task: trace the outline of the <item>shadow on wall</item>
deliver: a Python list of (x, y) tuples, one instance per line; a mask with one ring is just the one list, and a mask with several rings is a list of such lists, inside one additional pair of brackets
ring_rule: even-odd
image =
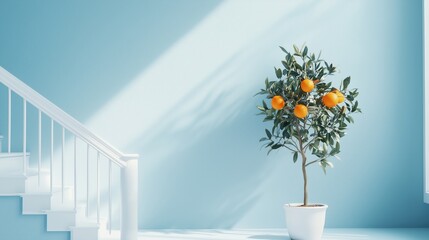
[[(192, 225), (201, 228), (232, 228), (259, 199), (258, 188), (267, 176), (270, 164), (267, 164), (264, 150), (255, 155), (249, 148), (259, 149), (260, 145), (257, 141), (259, 135), (253, 131), (260, 123), (260, 117), (256, 116), (254, 108), (258, 99), (246, 94), (253, 84), (243, 87), (231, 80), (238, 74), (228, 65), (235, 65), (238, 60), (233, 57), (214, 72), (219, 74), (214, 74), (190, 90), (190, 94), (197, 93), (194, 97), (185, 96), (177, 101), (178, 104), (171, 109), (171, 113), (162, 118), (147, 135), (136, 141), (132, 148), (141, 149), (145, 152), (143, 159), (157, 159), (148, 164), (142, 161), (140, 167), (140, 188), (145, 190), (141, 192), (140, 205), (140, 219), (139, 224), (145, 228), (187, 228)], [(204, 104), (195, 106), (194, 101)], [(183, 109), (180, 105), (193, 107)]]
[[(188, 34), (174, 45), (110, 102), (97, 113), (89, 122), (92, 128), (102, 128), (113, 121), (124, 122), (123, 116), (129, 116), (124, 126), (130, 126), (111, 130), (109, 139), (115, 139), (117, 144), (128, 149), (136, 149), (143, 154), (140, 166), (140, 228), (229, 228), (235, 226), (239, 221), (259, 199), (258, 189), (268, 176), (271, 164), (266, 162), (265, 151), (258, 152), (261, 124), (255, 110), (258, 100), (251, 96), (257, 91), (259, 84), (266, 76), (256, 69), (271, 69), (273, 63), (255, 60), (261, 53), (278, 61), (279, 50), (271, 46), (278, 45), (278, 41), (274, 40), (285, 34), (276, 32), (276, 24), (286, 18), (292, 18), (298, 21), (305, 17), (293, 12), (301, 12), (314, 1), (308, 1), (304, 4), (288, 3), (281, 3), (281, 8), (254, 0), (247, 10), (237, 15), (242, 2), (228, 2), (220, 6)], [(253, 18), (260, 13), (262, 8), (266, 14)], [(171, 78), (165, 71), (175, 74)], [(148, 163), (143, 159), (152, 159)]]
[[(231, 228), (237, 225), (259, 201), (264, 191), (260, 189), (270, 177), (272, 169), (279, 165), (272, 157), (267, 159), (265, 150), (258, 151), (261, 146), (257, 140), (262, 137), (261, 118), (257, 116), (255, 106), (260, 103), (259, 98), (251, 98), (265, 77), (255, 69), (272, 69), (272, 65), (278, 63), (278, 55), (282, 56), (277, 49), (272, 47), (279, 44), (268, 37), (284, 38), (285, 32), (276, 33), (277, 23), (290, 30), (294, 27), (283, 23), (290, 19), (298, 21), (306, 16), (295, 13), (307, 8), (319, 17), (328, 8), (323, 4), (310, 7), (310, 1), (303, 5), (293, 6), (289, 4), (287, 9), (291, 15), (279, 10), (277, 16), (259, 28), (259, 32), (250, 42), (256, 45), (250, 46), (248, 41), (243, 41), (232, 49), (236, 54), (223, 53), (226, 57), (212, 66), (192, 61), (205, 61), (199, 57), (195, 59), (186, 56), (187, 62), (179, 72), (187, 72), (195, 66), (197, 73), (201, 73), (200, 67), (212, 74), (200, 79), (198, 74), (188, 76), (195, 81), (179, 78), (181, 85), (154, 73), (160, 68), (159, 74), (164, 74), (163, 64), (175, 58), (168, 55), (153, 65), (139, 81), (153, 80), (147, 87), (155, 89), (153, 85), (157, 86), (161, 97), (159, 102), (155, 93), (142, 94), (144, 99), (154, 96), (152, 104), (165, 104), (169, 107), (160, 106), (163, 110), (156, 109), (138, 117), (142, 119), (141, 137), (135, 138), (132, 144), (126, 147), (133, 149), (138, 149), (143, 153), (140, 168), (140, 219), (139, 224), (141, 228), (223, 228)], [(256, 59), (262, 54), (267, 54), (266, 59), (277, 57), (275, 61), (265, 63)], [(281, 210), (273, 217), (275, 222), (283, 222)], [(151, 109), (155, 107), (146, 103), (138, 109)], [(179, 51), (175, 47), (184, 45), (179, 43), (172, 48), (171, 55)], [(163, 102), (171, 96), (165, 93), (173, 92), (172, 102)], [(188, 35), (199, 38), (197, 26), (195, 32)], [(173, 89), (168, 83), (178, 87), (183, 84), (183, 89)], [(196, 45), (185, 45), (187, 49)], [(132, 135), (138, 133), (138, 129), (131, 129), (135, 131)], [(281, 209), (281, 203), (274, 207)], [(107, 116), (101, 110), (101, 116)], [(317, 9), (323, 5), (323, 10)], [(143, 160), (150, 159), (150, 163)]]
[[(147, 228), (186, 228), (191, 225), (200, 228), (229, 228), (234, 226), (246, 213), (260, 197), (258, 191), (260, 185), (267, 177), (271, 165), (265, 158), (265, 151), (255, 155), (249, 148), (256, 149), (260, 147), (257, 141), (258, 136), (251, 130), (259, 120), (257, 117), (250, 118), (243, 114), (243, 118), (239, 118), (232, 122), (225, 123), (214, 132), (206, 135), (204, 139), (199, 138), (197, 133), (191, 130), (171, 133), (163, 137), (159, 137), (152, 143), (147, 143), (144, 147), (148, 149), (146, 157), (158, 160), (150, 165), (142, 164), (141, 171), (140, 189), (144, 189), (141, 196), (140, 215), (140, 226)], [(162, 149), (166, 152), (161, 157), (155, 153)], [(174, 139), (169, 138), (170, 134), (174, 134)]]

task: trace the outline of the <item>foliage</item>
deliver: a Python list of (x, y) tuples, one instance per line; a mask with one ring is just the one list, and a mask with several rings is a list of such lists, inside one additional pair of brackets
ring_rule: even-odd
[[(267, 78), (264, 86), (258, 94), (263, 95), (270, 100), (275, 96), (281, 96), (285, 102), (284, 108), (277, 110), (273, 109), (271, 105), (264, 100), (258, 108), (264, 117), (264, 122), (273, 122), (272, 128), (265, 130), (265, 137), (260, 139), (268, 149), (268, 154), (273, 150), (283, 148), (289, 149), (293, 154), (293, 161), (296, 162), (300, 155), (303, 162), (303, 168), (315, 163), (319, 163), (325, 173), (328, 166), (333, 166), (329, 160), (340, 153), (340, 139), (345, 136), (347, 127), (355, 121), (351, 115), (357, 112), (361, 112), (356, 99), (359, 93), (357, 89), (348, 89), (352, 78), (348, 77), (339, 83), (340, 87), (336, 88), (332, 82), (327, 80), (338, 70), (333, 64), (321, 59), (321, 54), (309, 53), (307, 45), (300, 48), (294, 45), (294, 51), (290, 52), (280, 46), (285, 55), (281, 68), (274, 68), (277, 80), (272, 81)], [(327, 93), (339, 91), (345, 97), (344, 101), (331, 108), (325, 106), (322, 100)], [(294, 115), (294, 107), (299, 104), (304, 104), (308, 109), (308, 115), (303, 118), (299, 118)], [(314, 81), (314, 90), (305, 93), (301, 88), (301, 83), (305, 78)], [(307, 162), (306, 156), (307, 151), (317, 158)]]

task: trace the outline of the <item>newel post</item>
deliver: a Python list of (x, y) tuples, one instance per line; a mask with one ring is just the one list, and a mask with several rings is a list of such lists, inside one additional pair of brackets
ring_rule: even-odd
[(125, 160), (126, 166), (121, 169), (121, 198), (122, 202), (121, 211), (121, 240), (137, 240), (138, 228), (138, 157)]

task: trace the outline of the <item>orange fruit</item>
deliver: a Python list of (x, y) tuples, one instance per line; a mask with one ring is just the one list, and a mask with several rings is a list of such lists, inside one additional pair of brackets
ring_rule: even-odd
[(323, 96), (322, 101), (325, 106), (329, 108), (331, 108), (337, 105), (338, 103), (338, 97), (334, 92), (330, 92)]
[(302, 91), (307, 92), (311, 92), (314, 88), (314, 82), (312, 80), (308, 79), (304, 79), (301, 83), (301, 87)]
[(302, 119), (303, 118), (307, 116), (308, 114), (308, 110), (306, 106), (302, 104), (297, 104), (294, 109), (294, 115), (297, 117)]
[(338, 90), (333, 90), (335, 91), (331, 91), (336, 94), (338, 98), (338, 103), (340, 103), (344, 102), (345, 98), (345, 96)]
[(285, 102), (282, 96), (277, 95), (273, 97), (271, 102), (272, 108), (276, 110), (280, 110), (285, 106)]

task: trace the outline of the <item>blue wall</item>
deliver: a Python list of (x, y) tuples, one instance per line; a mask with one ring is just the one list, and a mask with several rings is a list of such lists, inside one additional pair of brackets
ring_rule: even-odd
[[(279, 151), (267, 157), (257, 140), (264, 134), (264, 125), (255, 107), (260, 101), (254, 94), (262, 85), (266, 76), (273, 78), (273, 66), (279, 66), (283, 55), (277, 46), (306, 43), (313, 51), (323, 50), (323, 56), (337, 65), (341, 72), (333, 80), (352, 75), (352, 85), (361, 89), (360, 102), (364, 113), (355, 117), (356, 123), (344, 138), (341, 161), (334, 161), (335, 167), (325, 176), (317, 166), (310, 170), (310, 201), (328, 203), (327, 227), (429, 227), (429, 206), (423, 204), (422, 133), (422, 2), (401, 0), (305, 1), (130, 1), (126, 4), (113, 1), (87, 1), (31, 3), (4, 1), (0, 2), (0, 64), (122, 150), (141, 154), (139, 192), (139, 228), (243, 228), (284, 227), (282, 203), (302, 201), (300, 167), (292, 163), (290, 152)], [(6, 127), (0, 121), (0, 131)]]
[(69, 239), (69, 234), (62, 232), (46, 232), (46, 216), (38, 215), (26, 215), (24, 218), (21, 214), (22, 210), (21, 205), (21, 197), (0, 197), (1, 221), (0, 232), (1, 239), (33, 240), (35, 239), (52, 240), (64, 240)]

